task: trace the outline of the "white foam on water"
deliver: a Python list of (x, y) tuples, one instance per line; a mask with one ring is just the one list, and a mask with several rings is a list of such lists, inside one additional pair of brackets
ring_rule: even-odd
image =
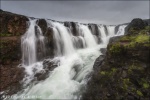
[[(28, 99), (33, 99), (32, 96), (35, 96), (34, 100), (35, 99), (41, 100), (46, 99), (79, 99), (82, 93), (82, 88), (86, 85), (87, 81), (87, 77), (93, 70), (93, 65), (95, 61), (96, 58), (101, 54), (100, 49), (101, 48), (106, 48), (110, 37), (114, 36), (115, 35), (114, 30), (115, 26), (107, 27), (109, 32), (108, 37), (106, 34), (103, 26), (98, 26), (99, 29), (101, 34), (100, 34), (102, 41), (102, 43), (98, 45), (95, 40), (94, 37), (86, 25), (79, 25), (80, 31), (81, 32), (79, 37), (76, 38), (81, 38), (83, 43), (84, 43), (84, 47), (82, 49), (75, 49), (73, 42), (76, 41), (77, 44), (79, 39), (73, 38), (76, 40), (72, 41), (72, 35), (68, 32), (66, 27), (61, 23), (55, 22), (47, 22), (52, 24), (51, 25), (50, 27), (52, 27), (54, 32), (54, 37), (56, 44), (57, 49), (55, 53), (55, 57), (52, 59), (54, 62), (59, 60), (60, 61), (58, 65), (54, 70), (49, 73), (49, 77), (44, 80), (37, 83), (38, 84), (31, 83), (34, 85), (30, 85), (25, 88), (24, 91), (19, 92), (13, 96), (16, 96), (19, 100), (23, 96), (28, 96), (27, 100)], [(23, 38), (28, 42), (31, 41), (31, 44), (27, 43), (25, 44), (27, 45), (23, 45), (23, 49), (24, 49), (31, 46), (33, 50), (27, 52), (31, 52), (29, 54), (24, 53), (24, 56), (27, 56), (27, 60), (28, 60), (32, 59), (30, 65), (26, 65), (25, 69), (27, 73), (28, 76), (24, 82), (29, 83), (34, 78), (34, 74), (41, 71), (45, 71), (43, 69), (42, 61), (40, 62), (36, 61), (36, 53), (33, 53), (36, 51), (35, 48), (36, 47), (35, 42), (36, 41), (34, 32), (33, 28), (35, 25), (35, 21), (33, 20), (34, 21), (30, 21), (30, 26), (28, 30), (25, 34), (26, 35), (30, 35)], [(31, 54), (33, 57), (29, 58)], [(61, 46), (63, 43), (63, 47)], [(86, 43), (87, 47), (85, 47)], [(60, 52), (63, 51), (63, 53)], [(123, 28), (118, 28), (121, 29)]]

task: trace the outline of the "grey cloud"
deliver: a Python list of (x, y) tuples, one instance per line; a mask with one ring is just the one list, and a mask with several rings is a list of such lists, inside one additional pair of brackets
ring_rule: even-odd
[(1, 4), (1, 8), (4, 10), (16, 13), (22, 14), (28, 16), (39, 18), (46, 18), (63, 21), (75, 21), (85, 23), (90, 23), (109, 24), (118, 24), (128, 22), (132, 20), (134, 18), (141, 18), (145, 19), (149, 18), (149, 1), (2, 1)]

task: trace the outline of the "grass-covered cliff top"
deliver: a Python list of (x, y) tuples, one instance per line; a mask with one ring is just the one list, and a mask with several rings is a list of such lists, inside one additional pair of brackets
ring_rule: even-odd
[(150, 87), (150, 36), (150, 26), (146, 25), (144, 27), (140, 24), (135, 22), (136, 23), (131, 25), (131, 23), (128, 28), (128, 33), (130, 33), (124, 36), (120, 37), (114, 37), (113, 41), (110, 42), (107, 48), (106, 56), (105, 57), (103, 61), (96, 61), (96, 63), (101, 63), (99, 64), (94, 64), (99, 66), (94, 66), (96, 69), (90, 81), (88, 82), (86, 91), (83, 95), (83, 100), (100, 100), (104, 99), (123, 100), (139, 100), (137, 99), (149, 100), (150, 98), (150, 91), (149, 93)]
[(122, 48), (127, 49), (135, 48), (137, 46), (141, 46), (141, 47), (145, 46), (150, 47), (150, 26), (146, 26), (144, 29), (140, 30), (136, 30), (133, 28), (130, 29), (130, 33), (131, 33), (133, 34), (126, 35), (117, 40), (115, 43), (109, 44), (112, 46), (108, 48), (108, 52), (109, 51), (113, 53), (116, 53), (120, 51)]

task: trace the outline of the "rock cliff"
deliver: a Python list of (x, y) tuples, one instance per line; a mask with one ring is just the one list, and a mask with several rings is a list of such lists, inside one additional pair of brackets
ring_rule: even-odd
[(20, 82), (24, 76), (23, 74), (24, 72), (22, 68), (17, 67), (21, 62), (21, 39), (20, 39), (22, 34), (24, 34), (27, 28), (27, 24), (25, 23), (29, 20), (28, 19), (26, 16), (20, 15), (15, 14), (7, 12), (1, 10), (0, 13), (0, 49), (0, 81), (1, 79), (0, 86), (0, 91), (9, 90), (8, 93), (10, 95), (18, 91), (21, 87)]
[(110, 39), (109, 44), (107, 48), (106, 56), (105, 57), (101, 55), (100, 56), (95, 62), (94, 67), (95, 71), (94, 71), (90, 81), (88, 82), (86, 90), (82, 98), (84, 100), (91, 100), (112, 99), (125, 99), (130, 100), (141, 99), (146, 100), (150, 99), (150, 91), (149, 93), (150, 87), (150, 62), (149, 64), (150, 58), (150, 26), (149, 26), (141, 19), (133, 19), (129, 25), (127, 27), (126, 33), (128, 33), (127, 35), (119, 37), (114, 37)]

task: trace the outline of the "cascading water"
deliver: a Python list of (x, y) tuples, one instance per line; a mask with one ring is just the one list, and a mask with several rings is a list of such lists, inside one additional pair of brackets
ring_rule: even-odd
[(124, 35), (125, 29), (125, 27), (128, 25), (122, 25), (120, 27), (119, 25), (118, 33), (117, 31), (116, 35)]
[(103, 44), (108, 44), (110, 38), (114, 36), (115, 36), (115, 26), (106, 26), (106, 27), (108, 31), (108, 35), (106, 34), (104, 25), (98, 25), (98, 28), (101, 34), (100, 33), (101, 39)]
[(85, 41), (87, 45), (87, 47), (93, 47), (97, 45), (96, 40), (95, 41), (94, 37), (88, 27), (89, 26), (84, 25), (80, 25), (80, 27), (82, 30), (85, 40)]
[(103, 25), (99, 26), (98, 27), (98, 28), (101, 34), (98, 34), (101, 36), (102, 42), (102, 43), (106, 43), (107, 41), (107, 36), (105, 32), (105, 30)]
[(36, 24), (37, 29), (36, 36), (37, 36), (37, 40), (36, 44), (38, 45), (37, 48), (38, 49), (37, 53), (37, 57), (40, 57), (41, 59), (44, 58), (44, 57), (46, 54), (45, 39), (45, 37), (43, 35), (41, 28), (37, 25)]
[(22, 50), (23, 58), (22, 56), (23, 64), (28, 65), (30, 65), (36, 62), (36, 38), (37, 40), (35, 33), (35, 28), (36, 20), (30, 20), (29, 27), (27, 31), (23, 36), (21, 40), (22, 46)]
[[(41, 71), (42, 67), (42, 64), (40, 63), (35, 63), (38, 61), (37, 57), (40, 57), (45, 55), (45, 48), (44, 37), (40, 28), (37, 24), (37, 19), (31, 20), (30, 18), (29, 20), (29, 27), (25, 34), (23, 35), (21, 39), (22, 53), (22, 67), (24, 67), (27, 74), (26, 74), (24, 79), (23, 80), (25, 86), (34, 78), (34, 74), (37, 72)], [(39, 50), (40, 48), (40, 53), (39, 55), (37, 50)]]
[[(52, 59), (46, 59), (49, 61), (53, 61), (54, 63), (59, 61), (59, 65), (57, 62), (58, 67), (56, 67), (53, 71), (49, 72), (49, 77), (44, 80), (39, 82), (36, 84), (32, 83), (32, 85), (27, 86), (24, 90), (16, 94), (15, 95), (16, 99), (21, 99), (22, 95), (23, 96), (29, 97), (26, 99), (33, 99), (32, 97), (34, 96), (34, 99), (41, 99), (41, 100), (46, 99), (78, 99), (80, 98), (82, 93), (82, 89), (85, 87), (89, 77), (86, 77), (92, 72), (93, 68), (93, 65), (96, 58), (101, 54), (100, 49), (101, 48), (106, 48), (107, 45), (110, 37), (114, 36), (114, 26), (109, 27), (108, 30), (109, 33), (107, 37), (103, 25), (98, 25), (98, 28), (100, 32), (98, 37), (101, 37), (102, 42), (98, 45), (95, 39), (87, 25), (85, 25), (79, 24), (78, 36), (74, 36), (69, 32), (67, 27), (65, 27), (62, 23), (54, 22), (47, 20), (48, 26), (52, 28), (53, 30), (54, 37), (56, 50), (55, 51), (55, 57)], [(37, 42), (36, 32), (33, 28), (38, 25), (36, 25), (36, 20), (30, 20), (30, 25), (27, 31), (23, 37), (22, 38), (23, 57), (25, 62), (29, 62), (32, 58), (34, 60), (28, 64), (25, 68), (27, 70), (28, 78), (26, 75), (28, 82), (26, 83), (30, 83), (30, 82), (33, 78), (34, 74), (37, 72), (44, 71), (42, 61), (40, 62), (39, 63), (36, 59), (36, 45), (37, 47), (36, 40)], [(35, 73), (35, 70), (32, 69), (37, 69)], [(32, 42), (32, 44), (29, 43)], [(82, 46), (79, 45), (82, 44)]]
[[(67, 28), (62, 24), (57, 22), (53, 22), (54, 28), (56, 28), (57, 32), (56, 33), (57, 35), (59, 33), (57, 33), (58, 31), (60, 33), (62, 41), (63, 41), (63, 47), (64, 45), (63, 50), (63, 54), (65, 55), (69, 55), (75, 52), (71, 38), (71, 36), (67, 30)], [(55, 40), (57, 37), (55, 36)], [(53, 34), (55, 35), (55, 33)]]
[(115, 34), (115, 27), (113, 26), (107, 26), (107, 31), (108, 29), (109, 36), (114, 36)]
[(86, 46), (85, 40), (84, 37), (80, 36), (72, 36), (72, 40), (76, 49), (81, 48), (85, 48)]
[(63, 45), (63, 41), (61, 40), (61, 36), (59, 31), (58, 31), (57, 27), (52, 27), (54, 26), (52, 21), (47, 20), (47, 22), (48, 28), (52, 28), (54, 33), (55, 33), (53, 36), (53, 37), (55, 41), (54, 40), (55, 45), (54, 49), (56, 50), (54, 52), (55, 56), (59, 56), (63, 54), (61, 48), (64, 48), (62, 47)]
[[(21, 43), (22, 49), (22, 54), (23, 52), (22, 56), (22, 60), (24, 65), (30, 65), (36, 62), (37, 60), (37, 50), (38, 46), (39, 46), (39, 49), (43, 49), (41, 50), (44, 55), (45, 51), (44, 37), (40, 28), (36, 23), (37, 20), (35, 18), (34, 20), (28, 19), (30, 20), (29, 27), (25, 34), (22, 36), (21, 41), (22, 45)], [(37, 47), (37, 43), (38, 45)]]

